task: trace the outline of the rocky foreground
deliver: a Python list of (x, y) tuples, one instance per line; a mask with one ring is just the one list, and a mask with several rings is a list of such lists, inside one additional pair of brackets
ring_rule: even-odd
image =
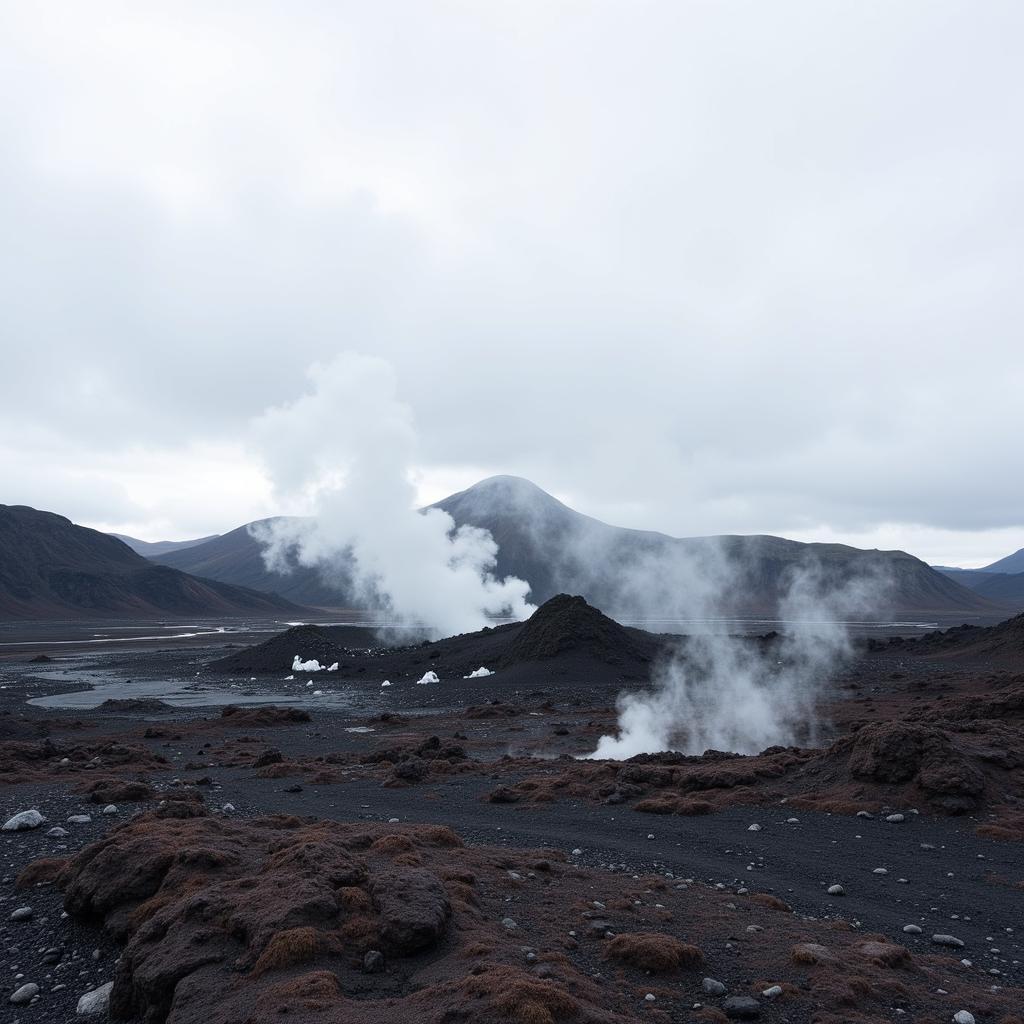
[[(771, 1022), (946, 1021), (1013, 1024), (1024, 1006), (1020, 908), (1024, 884), (1024, 686), (1011, 629), (880, 645), (836, 678), (830, 711), (836, 735), (819, 747), (771, 748), (756, 756), (652, 754), (617, 763), (576, 759), (614, 726), (617, 672), (632, 671), (663, 641), (623, 636), (579, 605), (563, 604), (540, 630), (507, 629), (390, 651), (396, 686), (383, 694), (378, 679), (319, 673), (316, 687), (351, 692), (351, 707), (244, 705), (186, 711), (152, 699), (120, 698), (86, 713), (39, 712), (22, 701), (50, 685), (28, 664), (5, 671), (0, 687), (0, 872), (0, 947), (10, 1019), (51, 1024), (89, 1016), (139, 1022), (257, 1022), (290, 1018), (328, 1022), (610, 1022), (756, 1019)], [(212, 653), (175, 650), (107, 659), (107, 671), (201, 679)], [(264, 681), (240, 677), (239, 688), (305, 687), (305, 677), (284, 684), (280, 666)], [(466, 679), (489, 643), (494, 676)], [(294, 634), (261, 653), (292, 660)], [(443, 682), (419, 687), (415, 680), (432, 664)], [(338, 660), (352, 635), (322, 653)], [(572, 635), (575, 614), (585, 617), (586, 637)], [(598, 683), (577, 669), (601, 664)], [(386, 655), (363, 651), (364, 665)]]

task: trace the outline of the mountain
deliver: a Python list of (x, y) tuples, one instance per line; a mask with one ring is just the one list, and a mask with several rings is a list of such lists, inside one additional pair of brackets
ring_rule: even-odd
[(292, 571), (284, 574), (269, 571), (264, 564), (261, 546), (249, 530), (271, 526), (285, 517), (278, 517), (243, 526), (195, 546), (157, 556), (153, 560), (159, 564), (200, 576), (266, 592), (274, 592), (287, 599), (303, 605), (327, 608), (351, 607), (351, 599), (344, 587), (333, 587), (326, 583), (317, 570), (299, 565), (291, 558)]
[(114, 533), (110, 534), (128, 545), (133, 551), (147, 558), (152, 558), (175, 551), (189, 548), (216, 539), (217, 535), (212, 535), (196, 539), (180, 541), (171, 541), (149, 542), (128, 536)]
[(62, 516), (23, 506), (0, 505), (0, 619), (37, 619), (117, 616), (148, 617), (211, 615), (293, 614), (302, 610), (280, 597), (190, 575), (152, 563), (112, 536), (76, 525)]
[(1024, 610), (1024, 572), (1009, 573), (984, 570), (970, 570), (948, 567), (934, 567), (939, 571), (951, 579), (982, 597), (1017, 610)]
[(1000, 606), (967, 589), (903, 551), (871, 551), (838, 544), (809, 544), (766, 535), (675, 538), (659, 533), (614, 527), (574, 511), (525, 479), (499, 475), (437, 503), (457, 521), (489, 529), (498, 544), (498, 575), (514, 574), (530, 581), (533, 601), (543, 601), (561, 590), (581, 594), (592, 604), (619, 617), (685, 614), (701, 601), (692, 599), (705, 579), (718, 579), (728, 593), (724, 613), (737, 616), (775, 616), (793, 573), (812, 561), (828, 585), (839, 585), (856, 577), (884, 579), (886, 593), (876, 614), (928, 614), (962, 612), (998, 614)]
[(999, 560), (979, 570), (986, 573), (1017, 574), (1024, 573), (1024, 547), (1014, 553)]
[[(497, 575), (515, 575), (530, 582), (533, 603), (539, 604), (562, 592), (580, 594), (590, 603), (619, 618), (684, 617), (703, 605), (699, 597), (707, 579), (724, 581), (727, 600), (723, 615), (775, 617), (791, 575), (811, 558), (827, 581), (838, 584), (857, 576), (873, 574), (889, 582), (886, 600), (875, 609), (877, 615), (996, 614), (1006, 609), (961, 585), (904, 552), (867, 551), (839, 544), (807, 544), (770, 536), (731, 536), (678, 539), (659, 533), (614, 527), (577, 512), (525, 479), (498, 475), (436, 503), (458, 524), (488, 528), (498, 545)], [(281, 594), (298, 603), (341, 608), (352, 603), (342, 581), (334, 587), (325, 584), (316, 571), (297, 566), (285, 576), (267, 571), (248, 526), (240, 528), (211, 541), (156, 558), (158, 563), (203, 576)]]

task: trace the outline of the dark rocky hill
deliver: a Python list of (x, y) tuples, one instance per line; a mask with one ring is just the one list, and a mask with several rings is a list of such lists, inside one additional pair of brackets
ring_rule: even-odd
[(371, 631), (356, 627), (326, 627), (307, 625), (292, 628), (260, 644), (213, 662), (208, 668), (217, 673), (290, 673), (293, 657), (314, 658), (323, 666), (339, 662), (338, 678), (360, 676), (374, 680), (414, 680), (433, 670), (445, 682), (457, 682), (482, 666), (496, 673), (502, 685), (516, 679), (531, 683), (550, 676), (569, 675), (598, 682), (635, 682), (648, 679), (651, 663), (672, 639), (620, 625), (577, 596), (557, 595), (535, 611), (525, 622), (508, 624), (434, 641), (382, 648)]
[(37, 619), (117, 616), (152, 617), (207, 615), (295, 614), (302, 609), (278, 596), (201, 578), (150, 562), (112, 536), (76, 525), (62, 516), (22, 506), (0, 505), (0, 619)]

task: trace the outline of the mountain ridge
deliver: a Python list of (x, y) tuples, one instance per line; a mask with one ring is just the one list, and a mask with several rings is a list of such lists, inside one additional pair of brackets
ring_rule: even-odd
[[(731, 585), (728, 613), (738, 616), (773, 616), (793, 574), (809, 559), (816, 561), (827, 582), (842, 583), (857, 574), (885, 573), (893, 578), (893, 613), (959, 613), (996, 615), (1007, 608), (975, 593), (903, 551), (868, 551), (841, 544), (810, 544), (767, 535), (676, 538), (663, 533), (613, 526), (576, 511), (523, 477), (491, 476), (432, 505), (449, 513), (457, 524), (488, 528), (498, 546), (496, 576), (516, 575), (531, 582), (532, 600), (538, 604), (561, 592), (582, 594), (594, 606), (623, 617), (672, 616), (691, 606), (704, 578), (721, 578)], [(287, 576), (268, 572), (249, 523), (206, 543), (157, 557), (156, 563), (262, 590), (273, 591), (299, 603), (327, 608), (346, 608), (352, 597), (341, 587), (333, 587), (314, 569), (294, 564)]]
[(305, 610), (275, 595), (235, 586), (222, 581), (202, 579), (148, 560), (111, 535), (74, 524), (64, 516), (26, 506), (0, 505), (0, 619), (37, 619), (126, 616), (142, 618), (210, 614), (224, 616), (293, 613)]

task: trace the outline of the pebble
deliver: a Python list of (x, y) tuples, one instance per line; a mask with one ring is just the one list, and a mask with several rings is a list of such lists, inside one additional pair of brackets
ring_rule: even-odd
[(383, 972), (385, 968), (385, 959), (383, 953), (377, 950), (370, 950), (364, 955), (363, 962), (363, 972), (370, 974), (374, 974)]
[(55, 838), (64, 838), (68, 836), (69, 831), (59, 826), (55, 826), (46, 833), (46, 837)]
[(78, 824), (86, 824), (91, 823), (92, 819), (90, 815), (84, 814), (75, 814), (77, 815), (72, 815), (67, 818), (67, 823)]
[(915, 924), (908, 924), (902, 927), (903, 932), (909, 934), (922, 934), (922, 928)]
[(2, 827), (2, 831), (19, 831), (37, 828), (47, 820), (37, 809), (30, 809), (14, 814)]
[(116, 805), (112, 804), (108, 804), (103, 808), (102, 813), (105, 815), (114, 815), (118, 813), (118, 809)]
[(22, 1005), (27, 1004), (39, 994), (39, 985), (32, 983), (28, 983), (18, 988), (9, 998), (10, 1003), (16, 1005)]
[(755, 832), (760, 831), (762, 827), (760, 824), (754, 823), (748, 826), (748, 831)]
[(965, 944), (962, 940), (954, 936), (946, 934), (932, 934), (932, 942), (935, 944), (959, 948), (962, 948)]
[(228, 813), (235, 811), (234, 805), (230, 803), (225, 803), (221, 809), (223, 812)]
[(645, 1001), (650, 1002), (654, 1002), (656, 997), (651, 993), (647, 993), (644, 997)]
[(772, 999), (782, 994), (783, 990), (781, 986), (777, 985), (774, 985), (762, 991), (762, 996)]
[(959, 1010), (953, 1016), (952, 1021), (956, 1024), (975, 1024), (975, 1016), (966, 1010)]
[(723, 1012), (731, 1019), (757, 1019), (760, 1015), (760, 1003), (752, 997), (744, 996), (733, 996), (725, 1000), (722, 1005)]
[(843, 886), (839, 884), (833, 884), (827, 888), (827, 894), (837, 896), (845, 895), (845, 890)]
[(83, 1016), (90, 1015), (107, 1014), (113, 982), (109, 982), (96, 989), (81, 996), (76, 1007), (76, 1013)]
[(905, 816), (899, 813), (896, 813), (885, 816), (885, 822), (896, 823), (900, 823), (905, 821)]
[(709, 977), (703, 978), (702, 987), (704, 992), (709, 995), (714, 996), (724, 995), (726, 991), (726, 986), (718, 980)]
[(516, 921), (509, 917), (505, 917), (501, 922), (502, 926), (508, 930), (515, 930), (518, 926)]

